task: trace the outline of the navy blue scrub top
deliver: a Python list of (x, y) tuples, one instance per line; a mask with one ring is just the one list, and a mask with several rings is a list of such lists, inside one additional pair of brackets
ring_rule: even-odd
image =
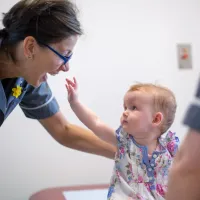
[[(43, 82), (39, 87), (35, 88), (27, 83), (23, 78), (14, 78), (10, 79), (4, 79), (0, 80), (0, 126), (2, 125), (4, 121), (18, 104), (20, 104), (19, 105), (23, 111), (26, 117), (34, 119), (44, 119), (49, 117), (53, 115), (57, 112), (58, 112), (59, 108), (58, 104), (56, 100), (53, 96), (51, 91), (47, 83)], [(12, 89), (17, 87), (18, 86), (22, 87), (22, 91), (20, 96), (17, 97), (13, 96), (13, 92)]]
[(200, 78), (198, 81), (197, 90), (195, 94), (195, 96), (194, 100), (188, 108), (187, 112), (186, 112), (184, 120), (184, 124), (188, 126), (193, 129), (198, 130), (196, 131), (200, 132)]

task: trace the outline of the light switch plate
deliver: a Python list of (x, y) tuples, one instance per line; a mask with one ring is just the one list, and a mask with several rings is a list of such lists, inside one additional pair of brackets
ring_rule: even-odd
[(191, 53), (192, 49), (191, 44), (177, 44), (177, 49), (178, 61), (178, 65), (180, 69), (192, 69), (192, 55)]

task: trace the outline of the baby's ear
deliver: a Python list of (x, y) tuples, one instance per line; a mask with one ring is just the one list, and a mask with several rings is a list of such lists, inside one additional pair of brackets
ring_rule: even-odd
[(163, 114), (161, 112), (157, 112), (154, 116), (153, 121), (152, 120), (153, 125), (158, 126), (162, 123), (163, 119)]

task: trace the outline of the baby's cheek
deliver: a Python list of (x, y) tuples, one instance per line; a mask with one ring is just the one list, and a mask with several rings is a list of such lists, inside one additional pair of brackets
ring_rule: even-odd
[(123, 117), (121, 115), (120, 120), (120, 124), (122, 124)]

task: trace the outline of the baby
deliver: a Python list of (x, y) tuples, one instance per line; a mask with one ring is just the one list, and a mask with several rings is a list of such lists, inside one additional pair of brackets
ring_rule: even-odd
[[(79, 119), (81, 121), (100, 138), (118, 147), (115, 159), (115, 164), (108, 194), (108, 200), (164, 200), (167, 189), (168, 177), (168, 173), (174, 156), (177, 151), (179, 143), (179, 139), (175, 135), (175, 133), (168, 131), (174, 120), (176, 109), (176, 102), (175, 97), (171, 91), (164, 87), (151, 84), (138, 84), (131, 86), (124, 96), (124, 110), (121, 117), (121, 126), (115, 131), (103, 122), (90, 110), (78, 100), (77, 91), (78, 86), (75, 77), (73, 81), (66, 79), (67, 82), (66, 87), (68, 91), (68, 98), (71, 108)], [(161, 136), (167, 132), (166, 137)]]

